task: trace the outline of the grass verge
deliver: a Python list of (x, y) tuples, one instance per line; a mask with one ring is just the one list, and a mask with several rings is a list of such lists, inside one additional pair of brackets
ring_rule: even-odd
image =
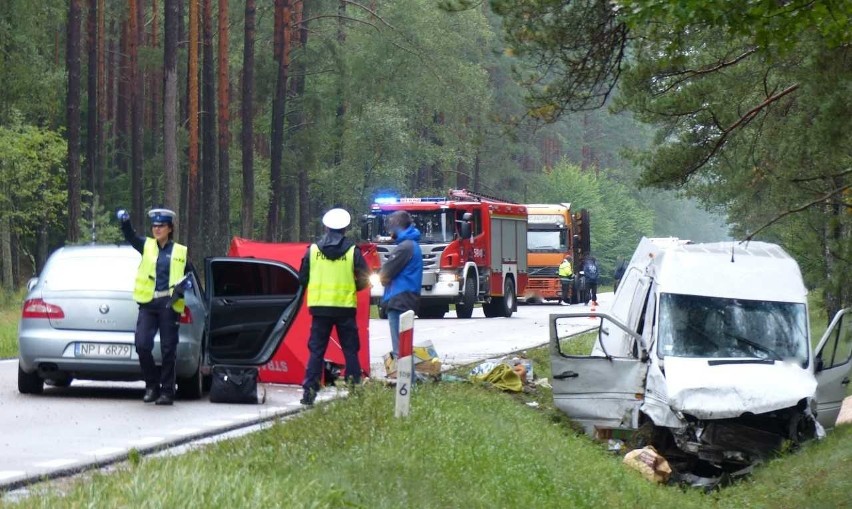
[(96, 474), (74, 485), (66, 494), (39, 492), (21, 502), (22, 506), (50, 508), (59, 507), (352, 507), (387, 508), (411, 505), (418, 507), (704, 507), (848, 507), (848, 473), (852, 465), (852, 426), (841, 427), (822, 442), (809, 444), (796, 454), (784, 456), (759, 469), (750, 480), (709, 495), (677, 487), (653, 485), (622, 465), (620, 456), (614, 456), (602, 446), (577, 433), (553, 415), (519, 403), (518, 398), (468, 383), (446, 383), (420, 386), (414, 395), (412, 416), (408, 420), (393, 419), (393, 391), (376, 383), (348, 399), (325, 404), (262, 432), (212, 445), (178, 457), (135, 459), (111, 475)]
[(16, 358), (18, 354), (17, 333), (17, 327), (21, 311), (21, 303), (23, 299), (23, 291), (12, 293), (4, 293), (0, 294), (0, 359), (7, 358)]

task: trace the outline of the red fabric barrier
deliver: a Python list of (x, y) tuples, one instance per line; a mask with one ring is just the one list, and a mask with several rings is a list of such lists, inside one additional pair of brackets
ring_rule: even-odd
[[(309, 356), (307, 345), (310, 332), (311, 318), (304, 298), (294, 322), (288, 330), (284, 339), (270, 361), (259, 370), (260, 381), (272, 383), (291, 384), (302, 384)], [(254, 241), (237, 237), (233, 237), (228, 252), (228, 256), (241, 257), (250, 257), (284, 262), (298, 272), (302, 258), (309, 245), (308, 243), (271, 243)], [(360, 344), (359, 358), (363, 372), (368, 376), (370, 371), (369, 336), (370, 291), (368, 287), (358, 293), (356, 318), (359, 330)], [(345, 363), (335, 329), (332, 333), (325, 359), (341, 366)], [(367, 263), (373, 266), (369, 257)]]

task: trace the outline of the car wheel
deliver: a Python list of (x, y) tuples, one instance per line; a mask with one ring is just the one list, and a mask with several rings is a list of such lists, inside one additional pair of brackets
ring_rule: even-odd
[(44, 387), (44, 380), (39, 376), (37, 372), (27, 373), (22, 369), (19, 362), (18, 371), (18, 389), (21, 394), (42, 394)]
[(202, 398), (203, 390), (204, 377), (201, 372), (201, 364), (203, 356), (199, 355), (198, 364), (194, 373), (189, 377), (177, 379), (177, 397), (186, 400), (196, 400)]
[(471, 318), (476, 298), (476, 280), (472, 277), (467, 277), (465, 283), (463, 297), (463, 301), (456, 304), (456, 314), (458, 318)]

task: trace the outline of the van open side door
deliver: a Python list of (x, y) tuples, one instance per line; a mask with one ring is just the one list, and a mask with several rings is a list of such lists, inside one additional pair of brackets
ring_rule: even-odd
[(641, 336), (607, 313), (576, 312), (550, 315), (550, 349), (554, 405), (582, 425), (588, 434), (594, 435), (596, 429), (634, 429), (638, 427), (639, 408), (643, 399), (646, 375), (648, 368), (647, 360), (634, 357), (574, 355), (567, 354), (570, 340), (559, 333), (570, 318), (594, 316), (601, 318), (601, 328), (616, 327), (636, 341), (641, 342)]
[(850, 383), (850, 368), (852, 368), (852, 307), (838, 311), (820, 341), (815, 351), (815, 374), (817, 381), (817, 419), (826, 429), (833, 428), (840, 412), (843, 401)]

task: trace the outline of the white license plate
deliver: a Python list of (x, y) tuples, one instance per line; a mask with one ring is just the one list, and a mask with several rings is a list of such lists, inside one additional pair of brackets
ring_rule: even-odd
[(75, 357), (100, 358), (131, 358), (131, 345), (125, 344), (93, 343), (77, 343), (75, 346)]

